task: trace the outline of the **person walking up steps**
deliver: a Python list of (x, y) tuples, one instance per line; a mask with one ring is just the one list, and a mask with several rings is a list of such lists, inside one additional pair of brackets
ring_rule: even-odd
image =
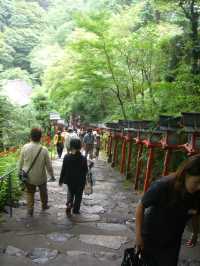
[(94, 143), (94, 136), (92, 132), (92, 129), (88, 129), (88, 130), (83, 139), (84, 148), (85, 150), (85, 155), (87, 159), (88, 153), (89, 155), (89, 159), (93, 159), (93, 155)]
[(61, 131), (57, 131), (59, 132), (54, 136), (54, 145), (56, 145), (57, 150), (58, 158), (61, 158), (64, 147), (64, 143), (65, 139), (64, 138), (61, 134)]
[(64, 158), (61, 172), (59, 181), (59, 185), (61, 186), (65, 183), (68, 187), (67, 199), (66, 208), (66, 214), (70, 216), (72, 208), (74, 214), (79, 214), (80, 212), (80, 207), (82, 199), (82, 196), (86, 181), (86, 177), (88, 170), (87, 164), (87, 160), (80, 152), (81, 147), (81, 143), (80, 139), (71, 139), (70, 144), (70, 149), (71, 153), (70, 154), (66, 154)]
[(101, 138), (99, 133), (98, 130), (94, 136), (95, 138), (94, 142), (95, 154), (95, 158), (98, 159), (99, 158), (99, 154), (101, 143)]
[(69, 128), (65, 138), (65, 147), (68, 154), (70, 153), (70, 142), (72, 139), (76, 139), (79, 138), (77, 134), (72, 130), (74, 129)]
[(23, 170), (28, 173), (28, 178), (25, 184), (26, 191), (27, 197), (27, 208), (28, 216), (33, 216), (34, 208), (34, 195), (36, 191), (36, 187), (38, 186), (40, 191), (40, 198), (42, 206), (42, 210), (45, 210), (49, 208), (48, 203), (47, 180), (46, 169), (49, 174), (52, 180), (55, 180), (51, 161), (48, 152), (47, 148), (42, 146), (40, 143), (42, 133), (41, 129), (37, 128), (33, 128), (31, 131), (31, 142), (24, 145), (21, 152), (19, 164), (19, 171)]
[(136, 245), (138, 249), (143, 250), (143, 253), (155, 260), (155, 266), (177, 266), (183, 231), (188, 220), (192, 218), (193, 230), (193, 234), (189, 242), (190, 246), (196, 245), (198, 233), (198, 220), (200, 212), (200, 155), (196, 155), (191, 157), (180, 165), (175, 173), (154, 182), (144, 195), (136, 210)]

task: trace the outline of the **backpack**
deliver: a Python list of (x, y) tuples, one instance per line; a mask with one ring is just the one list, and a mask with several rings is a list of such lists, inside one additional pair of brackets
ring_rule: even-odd
[(88, 134), (86, 135), (85, 135), (84, 139), (84, 143), (87, 144), (93, 144), (94, 142), (94, 135), (92, 134)]

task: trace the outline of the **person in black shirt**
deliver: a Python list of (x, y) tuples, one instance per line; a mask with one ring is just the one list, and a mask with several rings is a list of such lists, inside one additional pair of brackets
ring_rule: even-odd
[(200, 155), (195, 155), (186, 160), (180, 165), (175, 173), (154, 182), (143, 196), (141, 201), (138, 205), (136, 211), (136, 247), (143, 250), (143, 253), (155, 260), (155, 266), (178, 266), (178, 258), (181, 244), (181, 240), (187, 221), (192, 218), (193, 234), (190, 242), (191, 246), (196, 244), (198, 235), (199, 223), (198, 225), (200, 210)]
[(71, 214), (71, 210), (73, 207), (73, 213), (75, 214), (79, 214), (83, 191), (85, 186), (86, 180), (86, 176), (88, 171), (87, 160), (80, 152), (81, 147), (81, 143), (80, 139), (71, 139), (70, 144), (70, 148), (71, 152), (70, 154), (66, 154), (64, 158), (61, 172), (59, 181), (59, 185), (62, 186), (63, 183), (67, 185), (68, 186), (67, 201), (66, 206), (67, 204), (66, 212), (67, 216)]

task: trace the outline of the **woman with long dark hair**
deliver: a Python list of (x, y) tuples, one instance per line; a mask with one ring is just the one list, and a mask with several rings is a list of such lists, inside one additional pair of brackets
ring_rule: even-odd
[(200, 211), (200, 155), (196, 155), (190, 157), (179, 166), (176, 172), (168, 176), (162, 178), (154, 182), (143, 196), (136, 210), (136, 247), (143, 250), (144, 254), (152, 257), (155, 261), (155, 266), (177, 266), (181, 242), (182, 235), (187, 222), (192, 218), (193, 232), (190, 242), (191, 246), (196, 244), (198, 233), (198, 223)]

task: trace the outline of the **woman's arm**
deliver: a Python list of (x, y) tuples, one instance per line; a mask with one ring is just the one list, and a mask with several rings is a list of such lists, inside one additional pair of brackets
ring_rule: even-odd
[(136, 241), (135, 243), (137, 248), (139, 249), (143, 249), (144, 247), (144, 243), (142, 237), (142, 226), (144, 214), (144, 207), (142, 203), (140, 202), (137, 207), (136, 210)]

